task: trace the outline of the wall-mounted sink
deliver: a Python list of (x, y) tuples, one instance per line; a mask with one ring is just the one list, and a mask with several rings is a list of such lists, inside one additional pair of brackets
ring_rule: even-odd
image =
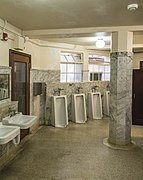
[(2, 123), (5, 125), (15, 126), (19, 126), (21, 130), (22, 129), (27, 129), (29, 128), (36, 122), (37, 118), (36, 116), (24, 115), (22, 113), (18, 113), (20, 114), (17, 114), (11, 117), (10, 116), (6, 117), (2, 120)]
[(4, 144), (8, 143), (9, 141), (14, 140), (18, 135), (19, 139), (18, 137), (18, 142), (19, 144), (20, 136), (20, 127), (14, 126), (8, 126), (2, 125), (0, 122), (0, 143), (1, 145)]

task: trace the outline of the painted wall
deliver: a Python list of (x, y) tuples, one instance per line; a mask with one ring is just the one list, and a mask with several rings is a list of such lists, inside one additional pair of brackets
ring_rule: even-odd
[(40, 50), (40, 57), (41, 63), (39, 68), (45, 70), (45, 69), (48, 70), (46, 69), (52, 70), (56, 70), (60, 69), (60, 50), (57, 48), (41, 47)]
[[(32, 56), (32, 69), (51, 70), (59, 70), (60, 68), (60, 53), (61, 51), (65, 51), (78, 52), (83, 53), (83, 61), (84, 65), (83, 67), (84, 71), (87, 71), (88, 69), (88, 54), (91, 53), (104, 55), (104, 51), (99, 52), (97, 51), (91, 51), (91, 52), (86, 50), (81, 46), (77, 46), (68, 44), (60, 43), (55, 43), (37, 40), (32, 40), (28, 39), (24, 44), (25, 48), (22, 52), (29, 54)], [(8, 41), (1, 41), (0, 39), (0, 47), (1, 51), (0, 56), (0, 66), (9, 66), (9, 49), (14, 49), (15, 45), (15, 43), (14, 41), (17, 36), (21, 36), (22, 35), (22, 31), (8, 23), (6, 27), (7, 27), (7, 30), (4, 31), (8, 33), (9, 40), (8, 38)], [(0, 19), (0, 27), (1, 33), (2, 33), (4, 25), (4, 21)], [(87, 77), (85, 75), (84, 80), (87, 81)]]
[(3, 41), (0, 41), (0, 51), (1, 49), (0, 56), (0, 66), (9, 66), (9, 49), (11, 49), (13, 47), (14, 41), (10, 40), (6, 41), (7, 42)]

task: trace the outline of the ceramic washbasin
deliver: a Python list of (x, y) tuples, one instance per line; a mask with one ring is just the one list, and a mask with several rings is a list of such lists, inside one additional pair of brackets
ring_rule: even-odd
[(5, 125), (15, 126), (19, 126), (21, 130), (22, 129), (27, 129), (29, 128), (36, 122), (37, 118), (36, 116), (24, 115), (21, 113), (19, 113), (11, 117), (10, 116), (6, 117), (2, 120), (2, 123)]
[(3, 144), (5, 144), (12, 140), (17, 136), (20, 136), (20, 127), (14, 126), (8, 126), (0, 124), (0, 142), (1, 146)]

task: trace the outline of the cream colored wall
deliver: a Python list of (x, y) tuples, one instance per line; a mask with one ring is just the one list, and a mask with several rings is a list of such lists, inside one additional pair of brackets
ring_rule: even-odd
[(39, 68), (45, 70), (47, 69), (52, 70), (59, 70), (60, 68), (60, 49), (56, 48), (46, 47), (41, 47), (40, 50), (40, 64)]
[(6, 41), (0, 41), (0, 65), (3, 66), (9, 66), (9, 49), (12, 49), (13, 47), (14, 41), (10, 40)]
[(133, 58), (133, 69), (139, 69), (140, 67), (140, 61), (143, 61), (143, 53), (134, 53)]
[[(51, 70), (59, 70), (60, 68), (60, 52), (63, 51), (69, 51), (73, 52), (82, 53), (83, 55), (83, 68), (84, 72), (86, 72), (84, 77), (84, 81), (87, 81), (88, 79), (88, 55), (91, 54), (105, 55), (105, 53), (104, 51), (100, 52), (92, 50), (92, 51), (85, 50), (82, 46), (78, 46), (67, 44), (49, 43), (42, 41), (44, 42), (37, 40), (32, 40), (28, 39), (25, 43), (24, 42), (25, 48), (22, 52), (26, 53), (31, 55), (32, 67), (32, 69)], [(16, 36), (20, 36), (22, 35), (22, 31), (19, 29), (13, 26), (8, 23), (7, 25), (7, 29), (4, 31), (8, 33), (8, 37), (9, 37), (8, 41), (1, 41), (0, 39), (0, 47), (1, 51), (0, 56), (0, 66), (9, 66), (9, 49), (14, 49), (14, 40)], [(0, 27), (2, 33), (2, 31), (4, 22), (0, 19)]]
[(40, 67), (41, 62), (40, 61), (40, 46), (36, 45), (37, 44), (32, 43), (29, 41), (25, 43), (25, 50), (23, 52), (31, 55), (31, 65), (32, 69), (39, 69)]

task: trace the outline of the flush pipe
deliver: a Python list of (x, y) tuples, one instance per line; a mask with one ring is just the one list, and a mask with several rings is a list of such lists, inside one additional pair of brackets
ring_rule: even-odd
[(94, 86), (91, 88), (92, 92), (96, 92), (96, 91), (99, 86)]
[(16, 136), (12, 141), (15, 146), (17, 146), (20, 142), (20, 134)]

